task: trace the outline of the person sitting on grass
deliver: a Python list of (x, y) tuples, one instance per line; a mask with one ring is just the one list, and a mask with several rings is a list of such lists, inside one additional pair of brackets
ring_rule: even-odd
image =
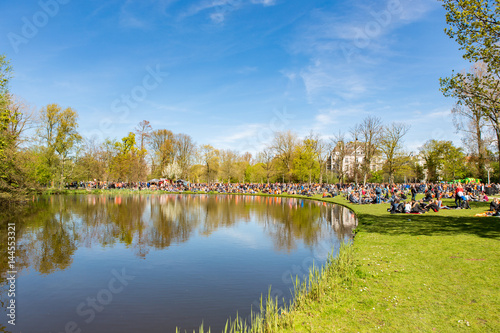
[(500, 207), (499, 199), (498, 198), (494, 198), (490, 204), (490, 209), (488, 210), (493, 211), (495, 211), (493, 212), (499, 211)]
[(433, 199), (429, 204), (425, 206), (425, 209), (428, 210), (432, 209), (434, 212), (438, 212), (440, 208), (436, 200), (437, 199)]
[(396, 201), (391, 202), (391, 208), (387, 210), (392, 214), (401, 213), (405, 212), (404, 211), (404, 204), (402, 203), (400, 203), (399, 199), (394, 200)]
[(440, 209), (450, 209), (450, 207), (446, 206), (444, 206), (441, 199), (437, 200), (437, 205), (439, 208)]
[(421, 205), (422, 200), (419, 201), (421, 202), (417, 201), (412, 201), (412, 207), (410, 213), (418, 214), (422, 214), (426, 212), (425, 208), (423, 208), (423, 202)]
[(356, 192), (352, 192), (349, 196), (349, 201), (352, 203), (357, 203), (355, 204), (359, 203), (359, 199), (355, 193)]
[(421, 200), (423, 200), (425, 202), (430, 202), (432, 199), (432, 192), (429, 190), (427, 190), (425, 196), (425, 198)]
[(410, 202), (405, 202), (405, 206), (404, 211), (406, 213), (410, 213), (411, 211), (412, 206)]

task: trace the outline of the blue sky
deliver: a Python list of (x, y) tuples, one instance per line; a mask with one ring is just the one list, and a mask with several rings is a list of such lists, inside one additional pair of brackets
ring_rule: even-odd
[(408, 150), (415, 150), (429, 139), (452, 140), (459, 145), (460, 140), (453, 127), (450, 110), (455, 101), (443, 97), (439, 89), (439, 78), (470, 67), (463, 59), (456, 43), (444, 34), (445, 12), (438, 1), (424, 0), (354, 1), (286, 0), (119, 0), (101, 1), (52, 0), (30, 1), (0, 2), (0, 51), (10, 59), (15, 71), (10, 90), (38, 109), (52, 102), (76, 109), (80, 116), (80, 132), (87, 136), (122, 138), (142, 120), (149, 120), (154, 129), (166, 128), (174, 132), (190, 134), (198, 144), (211, 144), (218, 148), (255, 152), (268, 143), (274, 130), (291, 129), (303, 137), (313, 130), (326, 138), (340, 131), (347, 131), (368, 115), (378, 116), (387, 124), (394, 121), (410, 123), (411, 129), (405, 139)]

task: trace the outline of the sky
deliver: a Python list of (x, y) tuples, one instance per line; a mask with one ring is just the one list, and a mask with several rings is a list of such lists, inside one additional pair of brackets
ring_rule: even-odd
[(472, 66), (464, 60), (457, 44), (443, 32), (446, 27), (445, 12), (437, 0), (340, 0), (106, 0), (40, 0), (0, 1), (0, 53), (9, 59), (14, 71), (10, 89), (37, 110), (51, 103), (75, 109), (79, 114), (79, 132), (86, 137), (121, 139), (144, 119), (150, 121), (153, 129), (168, 129), (175, 133), (189, 134), (199, 144), (210, 144), (217, 148), (256, 153), (270, 143), (274, 131), (291, 130), (303, 138), (312, 131), (327, 139), (340, 132), (347, 132), (367, 116), (380, 117), (384, 123), (403, 122), (412, 127), (405, 138), (406, 151), (417, 151), (428, 139), (451, 140), (459, 146), (460, 137), (453, 126), (451, 110), (456, 101), (444, 97), (439, 90), (439, 78)]

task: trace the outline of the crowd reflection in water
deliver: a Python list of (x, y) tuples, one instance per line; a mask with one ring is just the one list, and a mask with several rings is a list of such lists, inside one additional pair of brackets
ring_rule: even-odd
[[(230, 227), (236, 223), (246, 223), (254, 221), (262, 225), (266, 233), (272, 240), (276, 251), (292, 251), (300, 240), (312, 249), (326, 237), (337, 237), (342, 241), (349, 240), (357, 223), (355, 215), (347, 209), (337, 205), (309, 200), (275, 197), (229, 195), (185, 195), (164, 194), (160, 195), (124, 195), (120, 196), (96, 195), (56, 196), (33, 198), (32, 216), (22, 216), (17, 223), (17, 263), (18, 271), (28, 267), (44, 274), (68, 268), (72, 262), (72, 256), (78, 247), (104, 246), (111, 247), (118, 243), (126, 244), (137, 256), (146, 257), (151, 248), (162, 249), (174, 244), (185, 242), (196, 233), (208, 236), (221, 228)], [(3, 285), (7, 268), (3, 261), (0, 266)], [(0, 251), (6, 252), (6, 241), (1, 241)]]

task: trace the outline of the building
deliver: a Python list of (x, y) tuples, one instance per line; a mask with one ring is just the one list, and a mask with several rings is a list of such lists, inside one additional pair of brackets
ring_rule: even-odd
[[(365, 160), (365, 146), (363, 142), (354, 141), (356, 142), (347, 142), (344, 147), (339, 144), (333, 149), (329, 157), (327, 169), (337, 173), (339, 176), (343, 176), (349, 178), (356, 178), (355, 169), (359, 170), (357, 176), (361, 176), (361, 168)], [(382, 169), (384, 161), (380, 153), (372, 158), (370, 169), (372, 171), (378, 171)]]

